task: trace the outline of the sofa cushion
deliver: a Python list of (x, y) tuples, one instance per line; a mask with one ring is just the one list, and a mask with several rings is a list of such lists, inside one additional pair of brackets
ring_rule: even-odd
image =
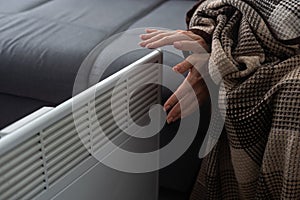
[(135, 21), (151, 11), (165, 1), (165, 0), (93, 0), (60, 0), (58, 1), (51, 1), (33, 9), (29, 12), (23, 14), (27, 17), (40, 18), (58, 22), (70, 24), (86, 28), (90, 28), (94, 30), (99, 30), (106, 33), (109, 37), (113, 33), (119, 30), (124, 30)]
[(0, 94), (0, 130), (5, 127), (18, 120), (26, 116), (36, 110), (44, 106), (51, 106), (51, 103), (36, 100), (27, 98), (19, 97), (11, 95)]
[(26, 97), (55, 103), (59, 103), (71, 97), (74, 80), (78, 69), (82, 61), (93, 47), (102, 40), (105, 36), (103, 32), (88, 29), (84, 29), (76, 26), (43, 20), (21, 18), (14, 15), (0, 19), (0, 47), (1, 51), (0, 56), (0, 92), (3, 93)]
[(21, 12), (34, 8), (51, 0), (21, 0), (23, 1), (17, 0), (0, 0), (0, 13), (3, 14), (9, 14)]
[(186, 24), (185, 20), (186, 12), (193, 7), (196, 3), (196, 1), (176, 0), (172, 0), (174, 1), (168, 1), (164, 3), (148, 14), (133, 24), (130, 28), (153, 27), (158, 27), (177, 30), (177, 29), (181, 29), (185, 30), (186, 28)]
[(46, 101), (58, 104), (72, 96), (73, 85), (78, 70), (82, 62), (92, 49), (98, 44), (110, 35), (126, 27), (136, 19), (148, 12), (154, 7), (160, 4), (163, 0), (156, 0), (152, 1), (144, 0), (109, 0), (87, 0), (83, 1), (79, 0), (60, 0), (58, 1), (48, 1), (23, 12), (12, 15), (8, 15), (0, 18), (0, 93), (10, 94), (20, 96)]

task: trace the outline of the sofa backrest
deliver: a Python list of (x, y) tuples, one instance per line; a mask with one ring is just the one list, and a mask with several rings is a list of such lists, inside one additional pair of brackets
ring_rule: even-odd
[(71, 97), (74, 82), (78, 70), (86, 56), (92, 51), (94, 47), (110, 36), (117, 32), (124, 30), (136, 20), (144, 15), (163, 2), (163, 0), (121, 0), (84, 0), (62, 0), (56, 1), (34, 0), (19, 1), (15, 0), (11, 1), (6, 1), (0, 0), (0, 93), (9, 94), (40, 100), (56, 104), (58, 104)]

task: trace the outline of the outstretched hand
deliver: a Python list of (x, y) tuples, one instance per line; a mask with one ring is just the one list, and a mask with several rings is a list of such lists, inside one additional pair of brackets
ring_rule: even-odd
[[(142, 34), (140, 37), (143, 41), (139, 43), (140, 46), (148, 48), (157, 48), (168, 45), (176, 45), (183, 46), (181, 47), (184, 48), (179, 50), (188, 51), (192, 51), (195, 53), (204, 53), (208, 51), (209, 51), (209, 47), (201, 36), (197, 35), (190, 31), (178, 30), (174, 31), (166, 30), (146, 29), (146, 34)], [(194, 49), (189, 49), (189, 48), (193, 48)]]
[[(177, 49), (185, 51), (190, 51), (194, 53), (189, 56), (182, 62), (173, 67), (173, 70), (179, 73), (183, 73), (189, 70), (188, 75), (172, 96), (168, 99), (164, 105), (164, 109), (169, 112), (167, 118), (167, 122), (170, 123), (187, 116), (192, 113), (199, 108), (199, 105), (202, 105), (209, 96), (208, 89), (204, 80), (203, 76), (207, 75), (207, 65), (209, 57), (208, 50), (208, 46), (203, 39), (203, 38), (197, 35), (190, 31), (184, 31), (180, 30), (174, 31), (159, 30), (153, 29), (147, 29), (145, 34), (140, 36), (143, 41), (139, 43), (141, 47), (152, 48), (158, 48), (167, 45), (173, 45)], [(196, 94), (196, 100), (192, 97)], [(193, 90), (189, 89), (192, 88)]]

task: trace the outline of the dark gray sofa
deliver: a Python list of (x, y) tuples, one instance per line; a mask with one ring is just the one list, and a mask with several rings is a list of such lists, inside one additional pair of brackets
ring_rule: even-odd
[[(194, 5), (196, 1), (178, 0), (167, 1), (163, 0), (71, 0), (27, 0), (20, 1), (14, 0), (8, 1), (0, 0), (0, 129), (38, 109), (43, 106), (55, 106), (66, 100), (72, 96), (74, 83), (78, 70), (91, 51), (99, 44), (113, 34), (129, 29), (144, 27), (162, 27), (172, 29), (185, 29), (185, 13)], [(160, 199), (187, 199), (201, 162), (197, 157), (200, 142), (207, 126), (208, 121), (203, 120), (200, 125), (202, 128), (190, 149), (176, 162), (160, 172)], [(149, 50), (144, 50), (120, 57), (105, 74), (107, 76), (146, 54)], [(161, 141), (165, 143), (172, 139), (173, 135), (167, 133), (174, 133), (177, 125), (173, 124), (164, 127)], [(182, 59), (177, 56), (165, 52), (164, 64), (172, 66)], [(164, 91), (163, 101), (171, 94)], [(100, 48), (106, 48), (103, 44)]]

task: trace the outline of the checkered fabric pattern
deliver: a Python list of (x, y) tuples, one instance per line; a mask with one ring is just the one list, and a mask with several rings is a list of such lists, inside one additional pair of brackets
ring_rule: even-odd
[[(211, 40), (211, 56), (209, 64), (209, 71), (212, 78), (216, 83), (224, 82), (227, 101), (226, 109), (225, 129), (216, 145), (208, 156), (204, 158), (200, 171), (191, 196), (192, 200), (201, 199), (300, 199), (300, 50), (300, 22), (299, 1), (295, 0), (203, 0), (188, 13), (187, 18), (189, 29), (199, 34), (203, 33), (207, 41)], [(207, 39), (208, 34), (212, 39)]]

